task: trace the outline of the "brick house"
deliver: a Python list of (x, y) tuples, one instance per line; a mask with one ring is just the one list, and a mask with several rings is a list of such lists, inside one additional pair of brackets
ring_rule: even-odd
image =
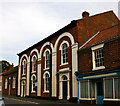
[(14, 65), (10, 66), (10, 70), (6, 71), (2, 73), (2, 94), (5, 95), (3, 94), (8, 95), (16, 95), (17, 97), (17, 87), (18, 79), (17, 81), (18, 77), (18, 66), (14, 67), (12, 66)]
[(94, 35), (81, 46), (78, 51), (78, 69), (79, 71), (75, 73), (78, 83), (78, 102), (82, 103), (85, 102), (93, 104), (120, 104), (120, 26), (119, 24), (100, 31)]
[(19, 67), (18, 76), (18, 96), (24, 97), (28, 96), (29, 97), (42, 97), (49, 98), (66, 99), (68, 100), (77, 99), (77, 81), (74, 73), (79, 70), (78, 69), (78, 56), (77, 52), (79, 47), (83, 44), (91, 37), (97, 32), (113, 26), (114, 25), (118, 24), (119, 20), (118, 19), (113, 12), (114, 11), (110, 11), (92, 16), (91, 15), (90, 17), (88, 12), (83, 12), (82, 17), (83, 15), (83, 18), (78, 20), (74, 20), (69, 24), (46, 38), (35, 44), (18, 54), (19, 58), (19, 64), (18, 69)]

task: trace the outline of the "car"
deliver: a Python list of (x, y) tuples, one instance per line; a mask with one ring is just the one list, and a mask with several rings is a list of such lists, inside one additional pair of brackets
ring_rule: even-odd
[(5, 106), (4, 99), (5, 98), (0, 98), (0, 106)]

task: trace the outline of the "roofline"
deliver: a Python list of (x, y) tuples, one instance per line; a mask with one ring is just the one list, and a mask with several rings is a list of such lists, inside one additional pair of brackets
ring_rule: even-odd
[(120, 38), (120, 35), (118, 35), (116, 36), (103, 41), (97, 43), (92, 45), (78, 50), (79, 51), (81, 51), (92, 47), (100, 44), (108, 42), (113, 41), (119, 38)]
[(72, 22), (71, 20), (71, 23), (60, 29), (54, 33), (45, 38), (37, 43), (31, 46), (19, 53), (16, 54), (19, 56), (29, 50), (30, 50), (35, 47), (39, 44), (43, 43), (47, 40), (49, 40), (50, 41), (53, 37), (59, 35), (57, 34), (61, 34), (64, 30), (69, 29), (75, 26), (76, 26), (77, 20), (73, 20)]
[[(113, 26), (102, 30), (97, 32), (96, 34), (95, 34), (88, 40), (81, 46), (80, 46), (78, 51), (79, 51), (86, 48), (93, 46), (92, 45), (84, 48), (81, 47), (83, 47), (88, 43), (96, 36), (101, 32), (103, 31), (111, 28), (117, 26), (119, 27), (120, 24), (117, 24)], [(114, 38), (113, 36), (112, 38), (109, 38), (106, 40)], [(93, 45), (97, 45), (98, 43), (94, 44)], [(116, 36), (115, 37), (119, 36), (119, 34)], [(103, 42), (103, 41), (102, 40), (102, 42)], [(99, 41), (99, 43), (100, 43), (100, 42)]]

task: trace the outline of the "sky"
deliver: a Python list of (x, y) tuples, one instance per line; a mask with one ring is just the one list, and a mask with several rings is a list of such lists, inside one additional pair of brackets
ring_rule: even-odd
[(82, 17), (82, 12), (87, 11), (90, 13), (90, 16), (108, 11), (113, 10), (117, 17), (118, 15), (118, 9), (120, 9), (118, 5), (118, 0), (107, 0), (84, 0), (84, 2), (81, 0), (0, 0), (0, 60), (6, 60), (15, 66), (18, 65), (19, 58), (18, 58), (17, 54), (21, 52), (34, 44), (35, 44), (41, 40), (57, 31), (67, 25), (73, 20), (81, 19)]

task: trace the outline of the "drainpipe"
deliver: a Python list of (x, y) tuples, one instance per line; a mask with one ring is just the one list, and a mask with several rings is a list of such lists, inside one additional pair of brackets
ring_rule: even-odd
[(80, 103), (79, 96), (79, 88), (80, 84), (79, 86), (79, 80), (77, 80), (77, 83), (78, 95), (77, 103)]

